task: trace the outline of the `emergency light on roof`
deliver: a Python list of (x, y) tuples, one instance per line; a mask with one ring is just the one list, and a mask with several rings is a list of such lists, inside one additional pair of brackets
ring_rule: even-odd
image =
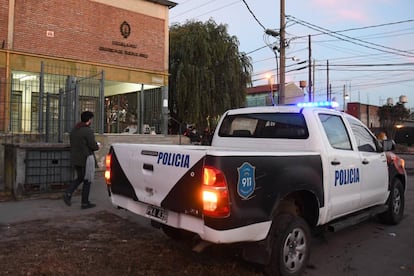
[(337, 102), (329, 101), (323, 101), (321, 102), (307, 102), (297, 103), (297, 106), (300, 107), (320, 107), (335, 108), (339, 107), (339, 104)]

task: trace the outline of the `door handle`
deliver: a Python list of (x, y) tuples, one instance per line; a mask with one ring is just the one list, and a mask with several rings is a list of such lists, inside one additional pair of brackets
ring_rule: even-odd
[(143, 165), (143, 169), (146, 170), (150, 171), (154, 171), (154, 168), (152, 164), (144, 163)]
[(335, 166), (338, 165), (340, 165), (340, 161), (334, 160), (330, 162), (332, 163), (331, 164)]
[(365, 158), (362, 162), (362, 164), (367, 165), (365, 164), (369, 164), (369, 161), (366, 159)]

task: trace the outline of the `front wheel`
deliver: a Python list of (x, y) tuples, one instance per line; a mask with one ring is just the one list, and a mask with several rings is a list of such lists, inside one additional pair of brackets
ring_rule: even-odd
[(288, 276), (301, 275), (306, 268), (310, 254), (310, 245), (311, 237), (309, 227), (305, 220), (301, 217), (289, 214), (284, 214), (276, 217), (274, 223), (276, 223), (272, 236), (272, 250), (270, 263), (265, 268), (265, 273), (268, 275), (279, 275)]
[(389, 197), (387, 203), (388, 207), (387, 211), (379, 215), (380, 220), (384, 223), (392, 225), (398, 224), (402, 220), (404, 212), (404, 206), (405, 202), (404, 197), (404, 189), (402, 183), (400, 179), (396, 178), (393, 182), (391, 186)]

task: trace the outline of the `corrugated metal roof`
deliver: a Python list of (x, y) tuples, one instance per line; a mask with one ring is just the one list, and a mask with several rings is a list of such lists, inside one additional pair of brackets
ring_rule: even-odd
[(147, 0), (147, 1), (162, 5), (169, 7), (167, 8), (172, 8), (176, 6), (178, 4), (176, 3), (171, 1), (163, 0)]
[[(260, 86), (256, 86), (247, 88), (247, 93), (248, 95), (253, 94), (257, 94), (268, 93), (270, 89), (270, 85), (258, 85)], [(272, 91), (278, 91), (278, 84), (272, 84)]]

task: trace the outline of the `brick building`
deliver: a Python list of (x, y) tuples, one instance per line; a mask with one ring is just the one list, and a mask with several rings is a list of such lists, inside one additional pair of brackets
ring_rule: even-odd
[(347, 108), (346, 112), (352, 115), (357, 118), (362, 122), (368, 127), (371, 129), (379, 128), (380, 127), (380, 123), (378, 113), (379, 106), (370, 105), (364, 104), (362, 104), (358, 102), (349, 102), (351, 103), (347, 103)]
[[(174, 2), (163, 0), (71, 0), (64, 1), (54, 0), (0, 0), (0, 79), (0, 101), (2, 108), (0, 115), (0, 133), (37, 131), (58, 111), (58, 107), (53, 108), (53, 101), (58, 102), (59, 90), (67, 90), (71, 82), (82, 85), (76, 95), (79, 99), (77, 109), (66, 111), (67, 114), (86, 109), (95, 111), (101, 124), (101, 132), (118, 132), (129, 123), (141, 124), (151, 124), (156, 120), (152, 117), (145, 118), (143, 108), (147, 108), (147, 101), (140, 103), (144, 95), (137, 95), (148, 91), (154, 108), (164, 115), (155, 114), (159, 130), (166, 121), (167, 107), (161, 104), (167, 100), (168, 76), (168, 39), (169, 9), (175, 6)], [(82, 92), (93, 86), (97, 87), (103, 95), (93, 92)], [(119, 119), (122, 114), (123, 122)]]
[[(261, 85), (247, 88), (246, 99), (246, 107), (261, 106), (272, 105), (272, 97), (274, 102), (276, 105), (278, 102), (278, 94), (279, 84), (272, 84), (272, 88), (270, 88), (270, 85)], [(304, 100), (304, 92), (295, 84), (291, 82), (285, 85), (285, 104), (291, 104), (305, 101)], [(270, 92), (273, 94), (270, 98)]]

